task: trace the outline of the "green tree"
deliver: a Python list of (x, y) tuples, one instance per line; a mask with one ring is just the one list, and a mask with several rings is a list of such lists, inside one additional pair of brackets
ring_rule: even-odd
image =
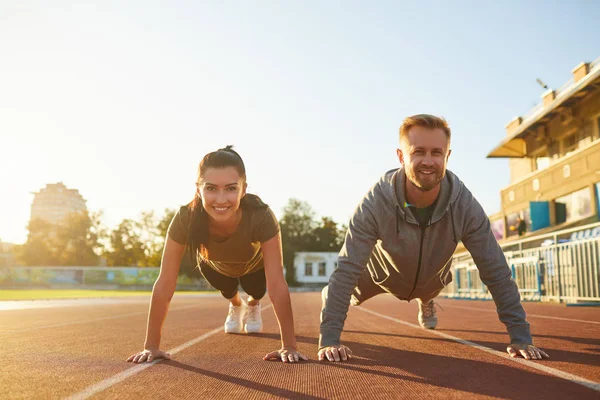
[(54, 248), (57, 253), (58, 265), (73, 266), (91, 266), (98, 265), (99, 257), (96, 251), (100, 251), (101, 247), (99, 243), (99, 219), (98, 215), (90, 216), (89, 212), (83, 212), (79, 213), (72, 213), (67, 216), (58, 227), (55, 239)]
[(330, 217), (322, 217), (320, 221), (315, 221), (315, 213), (310, 205), (306, 202), (295, 199), (290, 199), (284, 208), (284, 212), (280, 222), (283, 250), (284, 264), (286, 267), (286, 279), (290, 285), (296, 284), (295, 277), (294, 257), (296, 252), (308, 251), (323, 252), (338, 252), (341, 248), (343, 244), (347, 226), (343, 225), (339, 228), (337, 223)]
[(286, 280), (291, 285), (296, 284), (295, 276), (294, 257), (295, 253), (299, 251), (306, 251), (315, 240), (311, 237), (316, 226), (314, 219), (315, 213), (310, 205), (306, 202), (292, 198), (288, 202), (284, 208), (283, 216), (280, 220), (281, 233), (283, 250), (283, 260), (286, 267)]
[(108, 264), (116, 266), (120, 265), (135, 266), (146, 266), (153, 267), (160, 266), (165, 239), (169, 224), (175, 212), (170, 209), (166, 209), (163, 217), (159, 220), (153, 211), (145, 211), (141, 212), (137, 219), (125, 219), (110, 233), (110, 246), (111, 250), (105, 252)]
[(313, 231), (311, 237), (313, 243), (310, 244), (308, 252), (309, 251), (336, 252), (340, 250), (343, 244), (345, 232), (344, 227), (339, 228), (336, 222), (330, 217), (322, 217), (320, 223)]
[(148, 255), (148, 265), (153, 266), (160, 266), (167, 235), (168, 228), (177, 210), (166, 208), (163, 217), (155, 224), (153, 228), (149, 225), (154, 223), (154, 218), (150, 218), (142, 219), (145, 226), (145, 230), (152, 233), (152, 237), (148, 239), (147, 251)]
[(141, 266), (145, 265), (146, 257), (144, 244), (140, 238), (140, 231), (139, 222), (129, 219), (124, 219), (111, 233), (109, 237), (111, 250), (105, 252), (108, 266)]
[(90, 221), (91, 223), (89, 232), (91, 243), (95, 253), (99, 255), (103, 254), (105, 250), (106, 245), (105, 244), (108, 239), (108, 231), (102, 220), (104, 213), (101, 209), (100, 211), (92, 212), (89, 215)]
[(98, 265), (100, 251), (102, 247), (99, 241), (101, 232), (100, 227), (100, 213), (90, 214), (85, 211), (78, 213), (72, 213), (68, 215), (58, 224), (54, 224), (42, 219), (37, 218), (30, 221), (28, 225), (28, 237), (26, 242), (15, 251), (17, 259), (26, 266), (89, 266)]
[(137, 225), (138, 233), (140, 240), (141, 240), (144, 253), (144, 257), (140, 265), (153, 267), (160, 266), (162, 252), (162, 248), (164, 245), (164, 237), (161, 237), (161, 233), (159, 229), (159, 223), (155, 214), (154, 211), (145, 211), (140, 214), (140, 218)]
[(28, 235), (27, 240), (16, 252), (17, 260), (27, 266), (40, 266), (59, 265), (54, 248), (54, 241), (52, 237), (56, 234), (56, 226), (40, 218), (35, 218), (28, 223)]

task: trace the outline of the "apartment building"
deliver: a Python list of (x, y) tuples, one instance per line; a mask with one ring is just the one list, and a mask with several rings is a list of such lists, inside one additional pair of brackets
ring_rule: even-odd
[(40, 218), (53, 224), (57, 224), (69, 214), (75, 212), (82, 212), (86, 210), (86, 201), (76, 189), (69, 189), (61, 182), (52, 184), (48, 184), (38, 192), (33, 193), (34, 197), (31, 209), (31, 219)]

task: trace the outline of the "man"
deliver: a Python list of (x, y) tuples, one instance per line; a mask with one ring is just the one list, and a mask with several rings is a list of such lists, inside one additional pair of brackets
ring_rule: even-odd
[(419, 306), (418, 321), (423, 328), (435, 329), (437, 321), (433, 300), (452, 279), (450, 271), (453, 254), (460, 239), (470, 252), (480, 272), (480, 277), (489, 289), (496, 304), (500, 320), (506, 325), (511, 341), (506, 351), (513, 357), (522, 356), (528, 359), (540, 359), (549, 355), (533, 345), (529, 327), (520, 300), (520, 296), (504, 256), (491, 230), (489, 219), (478, 202), (460, 180), (445, 168), (450, 154), (450, 128), (445, 120), (431, 115), (422, 114), (406, 118), (400, 129), (400, 147), (396, 153), (403, 168), (389, 171), (373, 186), (360, 203), (350, 221), (344, 244), (339, 255), (338, 266), (323, 291), (323, 308), (321, 316), (321, 330), (318, 356), (319, 360), (340, 361), (351, 357), (351, 350), (339, 342), (349, 303), (355, 306), (380, 293), (390, 293), (403, 300), (417, 299)]
[(518, 218), (518, 227), (517, 225), (518, 236), (521, 236), (525, 234), (527, 230), (527, 225), (524, 217), (520, 215)]

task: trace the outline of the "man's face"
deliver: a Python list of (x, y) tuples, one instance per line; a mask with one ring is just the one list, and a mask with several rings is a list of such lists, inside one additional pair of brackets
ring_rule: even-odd
[(400, 149), (397, 149), (397, 154), (402, 165), (404, 166), (406, 175), (409, 181), (422, 191), (428, 191), (434, 189), (441, 181), (445, 175), (447, 162), (451, 152), (449, 148), (449, 141), (444, 131), (440, 128), (433, 129), (417, 126), (413, 126), (408, 132), (405, 138), (403, 138), (400, 145)]

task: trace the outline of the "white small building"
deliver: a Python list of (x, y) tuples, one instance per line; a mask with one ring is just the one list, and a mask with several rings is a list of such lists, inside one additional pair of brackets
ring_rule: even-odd
[(338, 252), (296, 252), (294, 260), (295, 273), (297, 282), (306, 284), (313, 283), (327, 283), (333, 271), (337, 268)]

